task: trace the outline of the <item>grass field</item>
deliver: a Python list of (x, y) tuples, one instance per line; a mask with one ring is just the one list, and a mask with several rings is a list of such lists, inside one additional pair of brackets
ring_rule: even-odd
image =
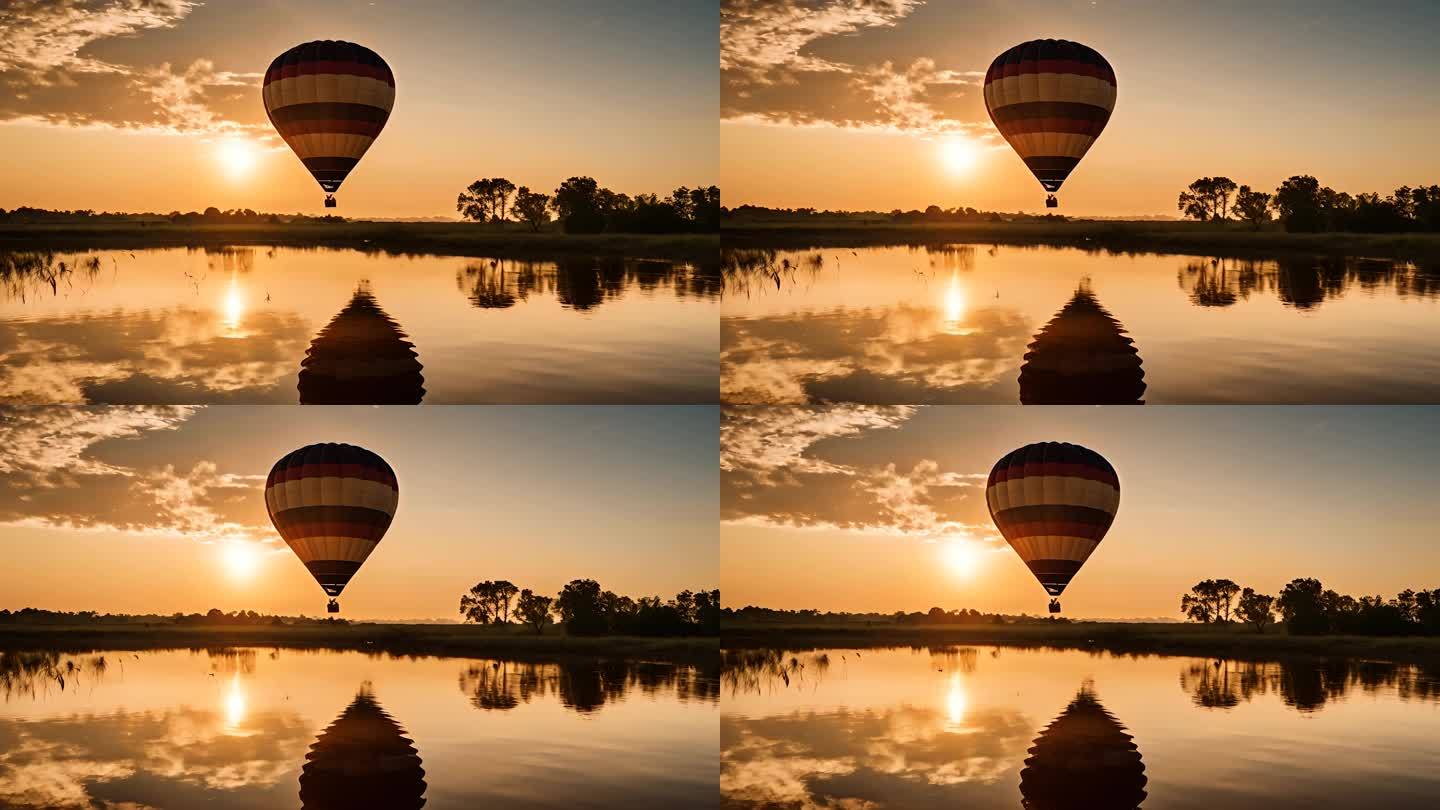
[(720, 240), (717, 234), (613, 234), (569, 235), (554, 231), (532, 233), (515, 226), (506, 229), (466, 223), (386, 223), (364, 222), (296, 224), (214, 225), (187, 225), (137, 222), (84, 224), (0, 224), (0, 249), (76, 250), (244, 244), (349, 248), (396, 253), (415, 253), (506, 258), (546, 258), (569, 255), (616, 256), (692, 261), (714, 265)]
[(1189, 255), (1255, 257), (1292, 253), (1331, 254), (1430, 261), (1440, 259), (1440, 234), (1287, 233), (1273, 225), (1257, 231), (1237, 223), (1209, 223), (1166, 221), (1089, 221), (1014, 223), (934, 223), (912, 224), (840, 219), (797, 219), (783, 220), (727, 221), (721, 233), (725, 247), (759, 247), (801, 249), (824, 247), (861, 247), (961, 243), (1008, 245), (1054, 245), (1115, 252), (1175, 253)]
[(618, 636), (572, 638), (553, 626), (540, 636), (527, 628), (466, 625), (354, 624), (349, 625), (249, 626), (114, 625), (69, 626), (55, 625), (0, 625), (0, 649), (68, 652), (247, 646), (348, 650), (402, 654), (521, 658), (529, 656), (580, 655), (655, 660), (693, 661), (717, 657), (719, 644), (715, 637), (657, 638)]
[(1251, 627), (1161, 623), (1103, 623), (907, 626), (890, 624), (834, 623), (798, 625), (730, 622), (722, 626), (722, 645), (727, 649), (766, 648), (793, 650), (975, 644), (1038, 648), (1102, 650), (1121, 654), (1148, 653), (1262, 660), (1288, 656), (1347, 657), (1410, 663), (1440, 664), (1440, 637), (1291, 636), (1275, 626), (1259, 634)]

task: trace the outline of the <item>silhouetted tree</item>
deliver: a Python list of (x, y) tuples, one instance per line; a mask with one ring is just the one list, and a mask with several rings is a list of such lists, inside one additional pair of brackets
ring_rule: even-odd
[(513, 208), (515, 215), (533, 231), (537, 232), (550, 221), (548, 210), (551, 202), (550, 195), (533, 192), (526, 186), (521, 186), (516, 193)]
[(608, 629), (602, 597), (602, 591), (597, 581), (587, 579), (583, 580), (573, 580), (564, 587), (557, 597), (554, 608), (569, 634), (579, 636), (604, 634)]
[(1237, 607), (1237, 613), (1241, 620), (1255, 626), (1258, 632), (1263, 633), (1266, 627), (1273, 622), (1273, 613), (1275, 597), (1258, 593), (1251, 588), (1245, 587), (1241, 593)]
[(613, 192), (607, 192), (602, 201), (601, 189), (592, 177), (570, 177), (556, 189), (551, 203), (566, 233), (599, 233), (605, 228), (605, 206), (614, 204)]
[(459, 612), (464, 616), (466, 621), (482, 624), (499, 624), (508, 623), (511, 601), (518, 591), (518, 587), (507, 581), (482, 581), (471, 587), (469, 591), (460, 598)]
[(1275, 604), (1289, 632), (1294, 635), (1305, 635), (1322, 634), (1330, 630), (1322, 598), (1323, 590), (1320, 582), (1312, 578), (1294, 579), (1283, 588)]
[(1262, 225), (1270, 221), (1270, 208), (1272, 196), (1268, 193), (1254, 191), (1247, 185), (1241, 185), (1236, 196), (1233, 208), (1234, 212), (1239, 219), (1252, 225), (1255, 229), (1259, 229)]
[(1191, 620), (1202, 623), (1227, 623), (1231, 620), (1232, 606), (1235, 595), (1240, 592), (1240, 586), (1227, 579), (1208, 579), (1195, 584), (1189, 593), (1182, 596), (1181, 605), (1181, 612)]
[(1200, 221), (1225, 220), (1229, 215), (1231, 196), (1237, 189), (1235, 182), (1226, 177), (1204, 177), (1192, 182), (1188, 188), (1180, 193), (1177, 207), (1186, 216)]
[(555, 600), (551, 597), (539, 595), (527, 588), (521, 591), (516, 605), (516, 615), (519, 620), (535, 629), (538, 635), (542, 633), (545, 626), (549, 623), (552, 609)]
[(1322, 214), (1320, 188), (1318, 180), (1314, 176), (1305, 175), (1289, 177), (1278, 187), (1274, 195), (1273, 204), (1287, 232), (1317, 232), (1323, 229), (1325, 224)]
[(504, 222), (509, 215), (510, 195), (516, 191), (516, 185), (504, 178), (483, 178), (472, 182), (457, 198), (456, 209), (466, 219), (479, 222)]

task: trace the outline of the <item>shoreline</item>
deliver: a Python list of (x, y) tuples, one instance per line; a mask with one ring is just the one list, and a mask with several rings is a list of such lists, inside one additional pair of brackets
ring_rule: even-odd
[(249, 245), (344, 248), (400, 254), (429, 254), (473, 257), (542, 259), (558, 256), (596, 256), (687, 261), (713, 268), (718, 252), (720, 235), (711, 233), (653, 234), (572, 234), (502, 230), (469, 223), (406, 223), (372, 222), (274, 224), (143, 224), (138, 223), (0, 224), (0, 250), (88, 250)]
[(1140, 253), (1251, 258), (1304, 254), (1440, 261), (1440, 234), (1424, 233), (1376, 234), (1346, 233), (1289, 233), (1275, 228), (1254, 230), (1231, 224), (1160, 221), (1076, 221), (1061, 223), (866, 223), (777, 221), (721, 225), (724, 247), (785, 249), (844, 248), (971, 244), (1068, 247), (1121, 254)]
[(1097, 650), (1120, 654), (1146, 654), (1258, 660), (1299, 657), (1320, 658), (1357, 658), (1407, 664), (1440, 665), (1440, 637), (1290, 636), (1280, 627), (1270, 627), (1262, 634), (1247, 626), (1213, 626), (1172, 623), (1076, 623), (1069, 624), (896, 626), (833, 625), (771, 625), (723, 623), (720, 642), (724, 650), (757, 649), (811, 650), (911, 646), (983, 645), (1066, 650)]
[(143, 625), (83, 626), (53, 625), (0, 625), (0, 650), (38, 650), (74, 653), (109, 650), (126, 651), (185, 648), (248, 646), (390, 653), (394, 655), (428, 655), (452, 657), (509, 657), (578, 656), (656, 660), (677, 663), (709, 663), (718, 658), (719, 640), (715, 637), (651, 637), (617, 636), (572, 637), (553, 627), (541, 636), (515, 626), (499, 629), (475, 625), (355, 624), (340, 626), (191, 626)]

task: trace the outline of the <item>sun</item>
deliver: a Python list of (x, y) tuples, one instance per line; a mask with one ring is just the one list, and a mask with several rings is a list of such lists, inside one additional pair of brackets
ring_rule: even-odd
[(952, 542), (944, 545), (941, 550), (942, 558), (946, 566), (954, 576), (961, 578), (969, 578), (975, 575), (981, 563), (980, 553), (972, 542)]
[(940, 145), (940, 152), (941, 158), (947, 169), (953, 174), (964, 174), (969, 172), (975, 167), (979, 157), (979, 151), (974, 143), (968, 140), (956, 138), (942, 141)]
[(253, 577), (258, 569), (260, 562), (260, 552), (252, 543), (231, 542), (224, 545), (222, 552), (223, 563), (227, 573), (232, 578), (238, 580), (247, 580)]
[(241, 139), (229, 139), (220, 143), (217, 150), (217, 158), (232, 179), (241, 179), (251, 174), (258, 159), (258, 151), (252, 142)]

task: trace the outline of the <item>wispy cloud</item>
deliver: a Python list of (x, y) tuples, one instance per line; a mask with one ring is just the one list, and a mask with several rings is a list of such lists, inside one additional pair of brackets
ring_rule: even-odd
[(963, 133), (988, 137), (993, 129), (987, 119), (974, 117), (972, 94), (984, 72), (939, 68), (933, 58), (923, 56), (897, 67), (894, 61), (867, 63), (847, 60), (836, 54), (820, 55), (816, 47), (832, 45), (841, 38), (853, 39), (872, 31), (893, 28), (922, 5), (924, 0), (724, 0), (721, 13), (722, 119), (734, 122), (793, 127), (823, 126), (924, 135)]
[(936, 460), (925, 459), (903, 466), (895, 462), (863, 463), (837, 460), (855, 453), (841, 449), (837, 443), (860, 440), (876, 431), (898, 430), (919, 411), (915, 407), (841, 405), (819, 408), (726, 408), (721, 425), (722, 520), (737, 525), (849, 531), (926, 539), (957, 536), (994, 540), (991, 527), (966, 523), (962, 517), (985, 477), (984, 473), (947, 470)]
[(198, 58), (182, 69), (165, 62), (131, 64), (95, 56), (95, 46), (179, 26), (198, 4), (187, 0), (9, 0), (0, 19), (0, 85), (8, 90), (0, 97), (0, 121), (73, 127), (104, 127), (219, 137), (234, 135), (270, 136), (258, 103), (259, 74), (217, 70), (212, 61)]
[(214, 462), (201, 460), (182, 472), (170, 464), (126, 463), (123, 459), (136, 441), (181, 428), (198, 410), (192, 407), (16, 408), (0, 413), (0, 441), (6, 449), (0, 456), (0, 490), (6, 495), (0, 509), (0, 525), (124, 533), (145, 536), (184, 537), (204, 542), (274, 539), (265, 520), (260, 486), (265, 476), (220, 471)]

